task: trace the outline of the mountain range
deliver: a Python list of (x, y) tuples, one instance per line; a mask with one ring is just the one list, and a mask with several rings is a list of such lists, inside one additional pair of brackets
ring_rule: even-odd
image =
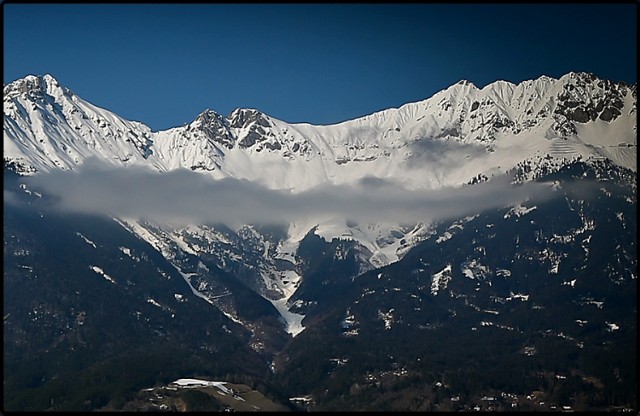
[[(571, 72), (557, 79), (544, 76), (517, 85), (501, 80), (480, 88), (463, 80), (425, 100), (333, 125), (290, 124), (252, 109), (237, 109), (227, 116), (206, 109), (187, 125), (157, 132), (83, 100), (50, 75), (26, 77), (4, 86), (4, 331), (5, 365), (5, 409), (121, 409), (133, 390), (187, 376), (224, 377), (261, 387), (275, 399), (314, 410), (405, 410), (524, 409), (636, 407), (635, 378), (627, 365), (635, 360), (637, 246), (637, 139), (636, 86)], [(496, 350), (479, 357), (472, 344)], [(136, 377), (126, 377), (123, 368), (136, 367)], [(177, 365), (175, 357), (190, 357)]]

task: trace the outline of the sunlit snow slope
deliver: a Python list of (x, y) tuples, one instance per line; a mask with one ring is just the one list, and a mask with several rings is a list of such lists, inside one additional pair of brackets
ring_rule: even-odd
[(636, 170), (636, 86), (612, 83), (584, 73), (570, 73), (557, 80), (545, 76), (516, 85), (500, 80), (481, 89), (464, 80), (425, 100), (333, 125), (290, 124), (251, 109), (236, 109), (227, 118), (208, 109), (186, 126), (155, 132), (143, 124), (122, 119), (113, 113), (88, 103), (47, 75), (41, 77), (29, 76), (4, 86), (4, 158), (41, 171), (59, 168), (71, 169), (93, 155), (119, 165), (144, 164), (163, 171), (184, 167), (219, 177), (243, 178), (262, 182), (272, 188), (302, 190), (324, 182), (346, 183), (368, 176), (400, 179), (407, 187), (428, 188), (465, 183), (478, 174), (502, 172), (537, 154), (562, 158), (599, 156), (609, 158), (620, 165)]

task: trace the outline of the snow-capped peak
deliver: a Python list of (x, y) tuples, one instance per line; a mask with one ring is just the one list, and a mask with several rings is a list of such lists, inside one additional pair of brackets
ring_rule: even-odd
[(458, 85), (463, 86), (467, 86), (473, 88), (477, 88), (471, 81), (464, 79), (459, 80), (454, 86)]
[(267, 116), (261, 112), (255, 109), (247, 108), (237, 108), (231, 112), (228, 118), (231, 126), (237, 128), (241, 128), (246, 127), (250, 124), (254, 123), (262, 126), (267, 127), (270, 125), (267, 120)]
[(21, 79), (16, 80), (4, 86), (3, 91), (5, 97), (14, 97), (18, 95), (26, 93), (28, 95), (32, 95), (37, 94), (41, 95), (45, 92), (50, 95), (55, 94), (55, 91), (58, 90), (69, 92), (66, 88), (63, 90), (57, 80), (51, 74), (46, 74), (42, 76), (28, 75)]
[(5, 100), (10, 97), (14, 97), (20, 94), (27, 93), (44, 90), (43, 85), (44, 82), (42, 78), (32, 75), (27, 75), (25, 78), (19, 79), (8, 84), (4, 85), (3, 91), (5, 98)]
[(193, 122), (189, 124), (189, 128), (199, 129), (206, 132), (216, 131), (221, 128), (228, 127), (228, 122), (226, 118), (213, 110), (209, 109), (206, 109), (195, 118)]
[[(410, 186), (436, 186), (462, 184), (481, 173), (487, 175), (506, 170), (535, 154), (566, 154), (607, 157), (620, 164), (635, 169), (635, 87), (599, 79), (589, 73), (573, 72), (557, 79), (546, 76), (516, 84), (506, 81), (496, 81), (480, 89), (468, 80), (462, 80), (424, 100), (333, 125), (288, 124), (251, 108), (237, 108), (227, 118), (210, 109), (205, 110), (186, 126), (153, 133), (142, 123), (127, 121), (76, 96), (49, 74), (40, 77), (31, 75), (4, 86), (5, 159), (19, 161), (38, 170), (56, 168), (71, 169), (89, 156), (98, 156), (116, 164), (145, 163), (163, 171), (184, 167), (205, 170), (217, 177), (267, 178), (271, 187), (302, 189), (325, 182), (344, 183), (370, 175), (402, 179)], [(444, 163), (419, 164), (411, 162), (434, 157), (433, 148), (459, 147), (469, 145), (460, 159)], [(615, 137), (605, 133), (604, 129), (615, 130)], [(268, 174), (275, 169), (279, 175)], [(565, 140), (561, 147), (557, 140)]]
[(151, 153), (151, 132), (148, 127), (140, 123), (125, 120), (106, 110), (95, 106), (81, 99), (66, 88), (61, 86), (53, 76), (47, 74), (43, 76), (30, 75), (4, 86), (4, 129), (3, 140), (5, 161), (13, 161), (25, 166), (30, 170), (72, 169), (89, 157), (94, 156), (105, 160), (109, 163), (125, 164), (146, 159)]

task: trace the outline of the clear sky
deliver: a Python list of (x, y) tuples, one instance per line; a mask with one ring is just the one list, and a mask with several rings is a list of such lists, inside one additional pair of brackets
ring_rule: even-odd
[(283, 121), (331, 124), (427, 98), (464, 78), (481, 87), (497, 80), (520, 81), (546, 75), (557, 78), (570, 71), (584, 71), (615, 81), (636, 82), (637, 60), (637, 3), (613, 4), (405, 4), (3, 4), (4, 84), (31, 74), (50, 74), (85, 100), (112, 111), (127, 119), (140, 121), (157, 130), (183, 125), (208, 108), (227, 116), (234, 108), (255, 108)]

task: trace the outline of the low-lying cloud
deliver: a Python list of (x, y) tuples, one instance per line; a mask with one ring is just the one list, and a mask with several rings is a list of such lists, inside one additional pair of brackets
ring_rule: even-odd
[(364, 224), (383, 223), (406, 223), (425, 222), (477, 213), (487, 209), (504, 207), (517, 204), (531, 198), (546, 198), (553, 193), (548, 184), (534, 183), (512, 186), (507, 178), (496, 178), (482, 184), (433, 190), (410, 190), (393, 181), (371, 177), (365, 178), (352, 185), (339, 185), (327, 184), (297, 193), (286, 190), (274, 190), (252, 182), (230, 178), (217, 180), (202, 174), (183, 169), (162, 173), (139, 167), (114, 168), (88, 161), (75, 171), (57, 171), (28, 178), (28, 186), (52, 198), (55, 209), (74, 212), (105, 214), (113, 217), (132, 218), (171, 223), (284, 224), (298, 220), (337, 218)]
[(463, 143), (456, 141), (447, 141), (431, 139), (424, 139), (409, 143), (408, 148), (412, 151), (412, 155), (408, 158), (407, 162), (410, 166), (417, 165), (421, 165), (427, 163), (447, 166), (450, 165), (458, 165), (467, 158), (471, 158), (475, 159), (486, 155), (486, 150), (485, 146)]

